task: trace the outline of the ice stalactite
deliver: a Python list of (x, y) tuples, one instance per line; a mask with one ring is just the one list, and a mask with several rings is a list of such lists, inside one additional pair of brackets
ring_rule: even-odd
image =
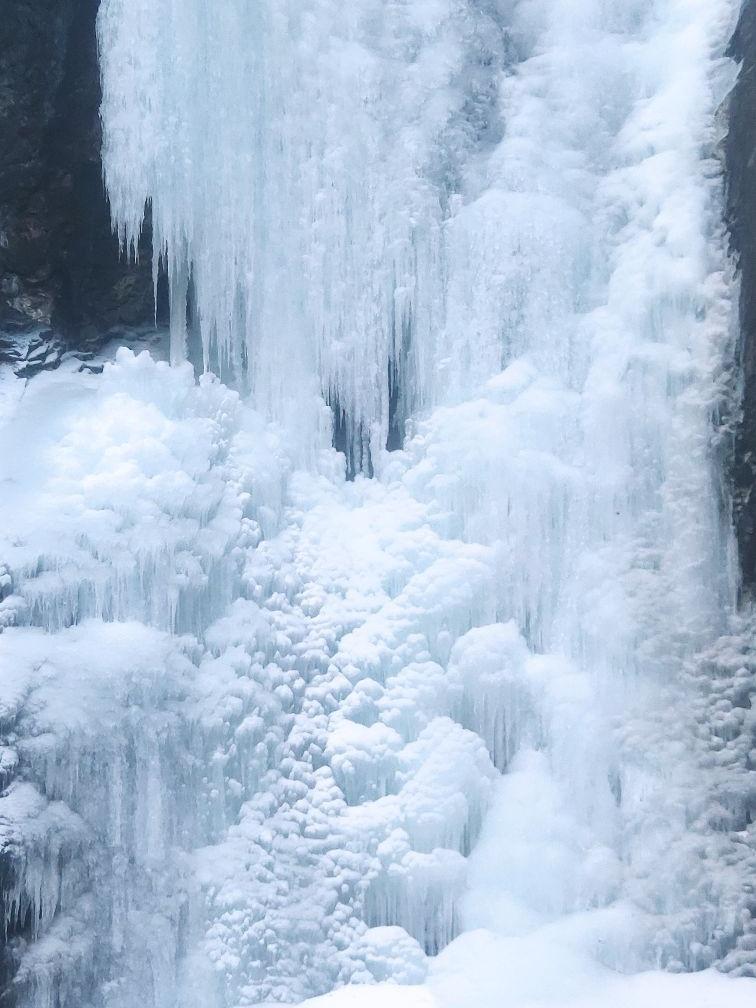
[(316, 4), (230, 3), (210, 16), (200, 3), (182, 7), (110, 0), (101, 6), (99, 23), (104, 81), (104, 166), (113, 215), (124, 245), (134, 249), (146, 201), (151, 201), (156, 261), (167, 260), (174, 306), (174, 356), (181, 356), (186, 277), (191, 266), (205, 361), (247, 383), (264, 412), (290, 423), (294, 412), (301, 416), (299, 437), (318, 430), (312, 413), (319, 392), (344, 412), (351, 453), (380, 455), (389, 435), (389, 367), (399, 368), (410, 411), (432, 399), (436, 342), (443, 320), (443, 220), (467, 156), (494, 110), (495, 76), (503, 58), (503, 30), (486, 6), (445, 1), (437, 4)]

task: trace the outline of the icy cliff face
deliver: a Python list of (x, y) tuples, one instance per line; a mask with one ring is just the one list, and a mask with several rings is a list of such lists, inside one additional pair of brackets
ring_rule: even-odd
[[(136, 246), (146, 201), (152, 204), (157, 270), (170, 274), (172, 366), (122, 349), (100, 376), (61, 371), (4, 386), (2, 439), (9, 477), (4, 497), (3, 682), (0, 820), (9, 995), (23, 1006), (222, 1008), (302, 999), (349, 982), (428, 983), (451, 1008), (472, 1004), (477, 982), (497, 991), (538, 947), (570, 974), (573, 952), (625, 972), (647, 968), (753, 970), (751, 700), (754, 663), (730, 619), (735, 587), (732, 537), (717, 464), (717, 420), (732, 352), (731, 273), (726, 254), (717, 110), (735, 75), (723, 54), (735, 12), (729, 0), (466, 2), (279, 2), (206, 4), (104, 0), (100, 10), (105, 173), (116, 226), (126, 247)], [(521, 991), (544, 1000), (537, 964)], [(349, 459), (330, 447), (335, 423)]]

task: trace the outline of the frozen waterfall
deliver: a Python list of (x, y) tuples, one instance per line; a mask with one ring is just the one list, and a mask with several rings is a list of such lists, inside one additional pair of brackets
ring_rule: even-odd
[(156, 279), (168, 275), (171, 309), (168, 361), (121, 347), (100, 373), (70, 358), (56, 371), (0, 383), (0, 452), (4, 461), (0, 627), (0, 831), (5, 995), (16, 1008), (238, 1008), (326, 996), (323, 1005), (442, 1008), (568, 1008), (751, 1005), (756, 997), (756, 784), (751, 740), (756, 663), (747, 614), (736, 613), (737, 567), (721, 461), (735, 395), (735, 274), (727, 253), (719, 147), (736, 67), (724, 56), (739, 4), (726, 0), (101, 0), (98, 26), (102, 72), (105, 183), (124, 252), (133, 254), (149, 207)]

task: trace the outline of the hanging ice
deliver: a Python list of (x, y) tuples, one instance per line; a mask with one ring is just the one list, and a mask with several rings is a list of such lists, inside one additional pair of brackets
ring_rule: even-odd
[(106, 181), (118, 234), (132, 250), (150, 204), (157, 273), (170, 277), (172, 367), (122, 349), (100, 377), (63, 369), (8, 388), (0, 436), (9, 478), (4, 500), (0, 660), (12, 671), (0, 689), (1, 842), (8, 974), (23, 1008), (227, 1008), (303, 999), (349, 983), (425, 984), (406, 1003), (446, 1007), (655, 1001), (753, 998), (753, 982), (645, 976), (621, 980), (605, 971), (709, 968), (754, 975), (754, 918), (745, 880), (753, 859), (750, 702), (756, 661), (734, 616), (735, 564), (715, 442), (732, 352), (732, 277), (723, 227), (717, 117), (734, 69), (722, 56), (735, 12), (732, 0), (400, 0), (102, 1), (99, 18)]
[(359, 459), (382, 448), (388, 435), (390, 400), (401, 396), (403, 413), (428, 400), (443, 309), (442, 224), (466, 157), (494, 111), (494, 76), (502, 57), (502, 30), (490, 13), (448, 0), (428, 4), (242, 3), (235, 0), (209, 15), (201, 3), (180, 7), (108, 0), (99, 12), (105, 89), (104, 107), (106, 179), (114, 217), (125, 245), (135, 247), (146, 200), (151, 200), (156, 264), (165, 255), (170, 273), (174, 359), (185, 356), (184, 306), (190, 271), (205, 361), (212, 359), (223, 373), (244, 375), (258, 402), (276, 418), (289, 418), (296, 405), (303, 436), (316, 429), (314, 396), (321, 392), (345, 415), (351, 452)]

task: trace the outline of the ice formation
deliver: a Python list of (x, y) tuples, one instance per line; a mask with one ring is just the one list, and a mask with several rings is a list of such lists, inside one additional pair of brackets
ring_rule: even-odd
[(736, 567), (719, 455), (733, 354), (733, 275), (722, 221), (721, 106), (736, 70), (723, 55), (737, 8), (734, 0), (224, 0), (101, 0), (105, 180), (123, 247), (133, 250), (149, 203), (157, 272), (168, 271), (171, 299), (170, 364), (122, 348), (100, 375), (79, 373), (73, 360), (28, 382), (5, 376), (1, 389), (2, 523), (0, 826), (5, 944), (1, 968), (18, 1008), (230, 1008), (302, 1000), (353, 984), (326, 1003), (451, 1008), (663, 1003), (753, 1000), (755, 981), (710, 974), (756, 975), (756, 911), (748, 879), (756, 865), (751, 758), (756, 664), (745, 616), (735, 616)]

